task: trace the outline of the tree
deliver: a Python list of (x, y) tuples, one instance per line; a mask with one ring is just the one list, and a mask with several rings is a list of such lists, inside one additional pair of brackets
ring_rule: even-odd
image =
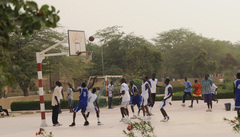
[(222, 65), (223, 63), (223, 68), (226, 69), (231, 69), (231, 70), (238, 65), (238, 61), (229, 53), (227, 53), (225, 58), (221, 60)]
[(215, 60), (211, 60), (207, 62), (207, 72), (210, 72), (208, 73), (212, 74), (218, 71), (219, 66), (218, 65), (217, 61)]
[[(36, 52), (39, 52), (48, 47), (53, 45), (62, 40), (66, 37), (66, 34), (55, 31), (45, 27), (44, 27), (39, 31), (34, 31), (34, 32), (28, 39), (18, 34), (13, 34), (10, 39), (11, 40), (11, 44), (15, 45), (15, 48), (10, 51), (9, 52), (9, 63), (8, 72), (15, 76), (17, 82), (23, 91), (24, 95), (24, 96), (28, 96), (28, 89), (30, 86), (33, 79), (37, 78), (36, 56)], [(51, 71), (50, 70), (59, 70), (60, 67), (57, 64), (60, 62), (56, 60), (58, 59), (59, 61), (61, 57), (52, 57), (45, 60), (44, 59), (43, 66), (43, 74), (45, 75), (51, 73)], [(60, 46), (48, 52), (49, 53), (59, 52), (66, 51), (66, 48)], [(50, 69), (48, 64), (52, 62), (52, 68)], [(13, 67), (15, 66), (20, 66), (18, 67)]]
[(144, 46), (140, 48), (132, 48), (127, 52), (126, 59), (126, 71), (129, 77), (132, 78), (136, 78), (141, 77), (146, 75), (151, 76), (152, 72), (159, 73), (162, 65), (163, 61), (162, 55), (160, 50), (152, 49), (146, 45)]
[[(9, 67), (8, 61), (9, 59), (8, 51), (10, 51), (16, 46), (10, 43), (10, 37), (15, 34), (18, 34), (23, 36), (26, 38), (30, 38), (30, 37), (34, 32), (34, 30), (40, 30), (42, 26), (42, 22), (45, 26), (49, 27), (53, 27), (52, 28), (56, 27), (59, 20), (58, 12), (56, 12), (55, 7), (51, 6), (51, 10), (49, 10), (49, 6), (48, 5), (44, 5), (40, 8), (38, 8), (38, 6), (35, 2), (31, 1), (24, 2), (26, 1), (22, 0), (1, 0), (0, 3), (0, 49), (2, 53), (1, 55), (0, 62), (0, 88), (1, 90), (3, 86), (7, 85), (11, 86), (14, 81), (14, 76), (10, 75), (10, 73), (6, 72)], [(13, 69), (18, 66), (12, 66), (12, 70)]]
[(195, 75), (199, 77), (204, 76), (202, 75), (206, 73), (207, 61), (207, 52), (203, 49), (201, 49), (201, 50), (194, 59), (193, 64), (192, 70)]

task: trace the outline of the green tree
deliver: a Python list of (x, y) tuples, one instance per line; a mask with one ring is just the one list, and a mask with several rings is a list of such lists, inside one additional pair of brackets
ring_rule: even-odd
[[(23, 91), (24, 92), (24, 96), (28, 96), (28, 89), (31, 85), (31, 81), (36, 78), (37, 78), (36, 56), (36, 52), (39, 52), (45, 49), (50, 46), (51, 46), (64, 39), (67, 36), (63, 33), (61, 33), (45, 27), (44, 27), (39, 31), (34, 31), (34, 33), (27, 39), (21, 35), (17, 34), (13, 34), (10, 39), (11, 40), (11, 44), (15, 45), (15, 48), (10, 51), (9, 52), (9, 63), (8, 72), (15, 76), (17, 82)], [(59, 65), (57, 65), (60, 61), (61, 57), (51, 57), (43, 61), (43, 74), (45, 75), (53, 72), (50, 71), (52, 70), (59, 71)], [(49, 53), (59, 52), (66, 51), (66, 50), (67, 49), (62, 46), (60, 46), (48, 52)], [(51, 67), (50, 69), (48, 63), (52, 63)], [(18, 67), (13, 67), (15, 66), (20, 66)]]
[(221, 62), (223, 66), (224, 69), (231, 69), (231, 70), (238, 65), (238, 63), (237, 59), (236, 59), (231, 55), (233, 54), (227, 53), (225, 58), (221, 60)]
[[(13, 33), (21, 35), (25, 37), (25, 38), (29, 38), (34, 32), (34, 30), (40, 30), (42, 26), (42, 22), (45, 26), (53, 28), (57, 26), (57, 22), (58, 22), (60, 18), (59, 19), (58, 13), (52, 5), (50, 11), (48, 5), (44, 5), (40, 8), (38, 8), (38, 6), (35, 2), (31, 1), (24, 2), (26, 1), (22, 0), (1, 0), (0, 3), (0, 48), (2, 55), (1, 53), (0, 62), (0, 88), (1, 90), (3, 86), (8, 85), (12, 85), (14, 81), (14, 76), (10, 75), (11, 74), (6, 71), (10, 67), (8, 63), (9, 58), (8, 51), (10, 51), (15, 48), (15, 45), (10, 43), (10, 38), (13, 34)], [(18, 66), (12, 66), (12, 70), (13, 69)]]
[(201, 50), (194, 59), (193, 62), (192, 71), (195, 75), (199, 77), (204, 76), (202, 75), (206, 73), (207, 63), (207, 52), (203, 49), (201, 49)]
[(219, 68), (218, 63), (216, 60), (211, 60), (207, 62), (207, 72), (211, 74), (213, 74), (217, 72)]

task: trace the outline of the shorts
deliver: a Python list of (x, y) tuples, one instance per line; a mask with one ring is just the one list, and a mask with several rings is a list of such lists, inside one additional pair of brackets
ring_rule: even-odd
[(78, 112), (80, 109), (82, 113), (85, 113), (87, 105), (87, 101), (79, 101), (79, 102), (73, 110), (74, 112)]
[(71, 108), (73, 105), (73, 99), (68, 99), (68, 104)]
[(240, 102), (235, 101), (235, 108), (240, 108)]
[(128, 103), (132, 106), (133, 106), (137, 105), (139, 109), (140, 107), (141, 109), (141, 100), (137, 100), (131, 99), (132, 100)]
[(86, 109), (86, 113), (90, 112), (91, 113), (98, 112), (98, 109), (92, 104), (93, 105), (88, 105)]
[(129, 103), (129, 101), (122, 101), (121, 106), (121, 108), (126, 108), (127, 110)]
[(166, 106), (168, 103), (167, 101), (162, 101), (161, 103), (160, 101), (159, 107), (160, 109)]
[(201, 93), (200, 95), (198, 95), (193, 93), (193, 96), (196, 97), (202, 97)]
[(212, 94), (204, 94), (204, 101), (205, 103), (210, 102), (212, 102)]
[(142, 100), (141, 105), (146, 106), (148, 105), (148, 98), (146, 97), (142, 97)]

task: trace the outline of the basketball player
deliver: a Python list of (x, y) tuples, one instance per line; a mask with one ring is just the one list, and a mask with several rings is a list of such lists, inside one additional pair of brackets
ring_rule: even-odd
[[(93, 88), (92, 92), (90, 91), (88, 91), (88, 105), (86, 110), (87, 114), (86, 117), (88, 118), (91, 111), (92, 113), (96, 112), (97, 119), (98, 121), (98, 125), (103, 125), (100, 121), (99, 115), (100, 111), (99, 106), (97, 102), (97, 98), (98, 98), (96, 94), (95, 95), (96, 89), (97, 88)], [(93, 103), (94, 103), (94, 101), (96, 105), (95, 107)], [(97, 109), (96, 107), (97, 105)]]
[[(123, 121), (124, 123), (128, 123), (130, 121), (128, 107), (130, 99), (129, 91), (128, 89), (128, 85), (126, 84), (126, 80), (127, 79), (123, 78), (119, 81), (121, 81), (121, 86), (120, 93), (118, 94), (114, 94), (114, 96), (116, 96), (121, 95), (122, 99), (122, 101), (120, 109), (122, 115), (122, 119), (119, 121), (121, 122)], [(126, 115), (126, 119), (124, 121), (124, 118)]]
[(158, 79), (156, 79), (156, 74), (154, 73), (153, 72), (152, 77), (153, 78), (149, 79), (149, 81), (151, 84), (151, 92), (152, 102), (149, 102), (149, 106), (150, 110), (149, 110), (151, 115), (153, 115), (151, 112), (153, 107), (155, 103), (156, 93), (156, 88), (159, 87), (161, 87), (157, 85)]
[(138, 118), (137, 117), (135, 114), (134, 109), (134, 107), (136, 104), (139, 110), (138, 111), (138, 115), (139, 115), (141, 108), (141, 101), (142, 99), (139, 93), (138, 94), (138, 90), (137, 86), (134, 85), (134, 81), (131, 80), (130, 83), (130, 94), (131, 96), (130, 101), (131, 109), (133, 113), (133, 115), (132, 119)]
[[(149, 94), (151, 95), (151, 91), (150, 86), (147, 80), (148, 80), (148, 77), (146, 76), (142, 78), (143, 82), (141, 86), (141, 90), (138, 92), (143, 92), (141, 93), (142, 99), (142, 105), (143, 115), (142, 120), (151, 119), (151, 114), (150, 114), (147, 106), (148, 102), (148, 99), (149, 97), (151, 102), (152, 100), (151, 96), (149, 96)], [(145, 115), (145, 111), (146, 111), (148, 116), (146, 118)]]
[(235, 108), (237, 111), (238, 118), (240, 118), (240, 72), (238, 72), (236, 76), (237, 77), (237, 81), (236, 79), (233, 84), (234, 88), (233, 87), (234, 94), (235, 104)]
[(166, 78), (164, 82), (166, 84), (165, 91), (165, 95), (162, 101), (159, 105), (160, 110), (164, 118), (164, 119), (160, 121), (162, 122), (167, 122), (169, 119), (169, 117), (164, 109), (165, 106), (170, 102), (171, 102), (173, 93), (173, 89), (171, 85), (168, 83), (170, 83), (170, 79), (168, 78)]
[(89, 121), (88, 123), (87, 118), (85, 114), (86, 108), (88, 103), (87, 99), (88, 101), (88, 89), (92, 88), (93, 84), (94, 86), (95, 79), (97, 78), (96, 76), (93, 80), (93, 82), (91, 86), (87, 88), (86, 89), (86, 84), (84, 81), (82, 84), (81, 89), (77, 90), (80, 92), (79, 101), (79, 102), (73, 110), (73, 121), (71, 125), (68, 125), (71, 127), (76, 125), (75, 122), (76, 114), (80, 109), (85, 120), (84, 126), (85, 126), (89, 125)]

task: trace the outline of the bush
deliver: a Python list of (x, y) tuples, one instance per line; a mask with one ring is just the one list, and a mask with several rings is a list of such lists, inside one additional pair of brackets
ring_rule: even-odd
[[(185, 86), (183, 85), (173, 85), (173, 90), (174, 94), (176, 92), (181, 92), (185, 90)], [(164, 94), (165, 89), (163, 88), (157, 88), (157, 92), (156, 90), (157, 94)]]
[(217, 84), (218, 89), (219, 88), (226, 89), (226, 85), (223, 83), (221, 84)]
[(231, 79), (227, 78), (223, 80), (223, 83), (228, 83), (232, 82)]

